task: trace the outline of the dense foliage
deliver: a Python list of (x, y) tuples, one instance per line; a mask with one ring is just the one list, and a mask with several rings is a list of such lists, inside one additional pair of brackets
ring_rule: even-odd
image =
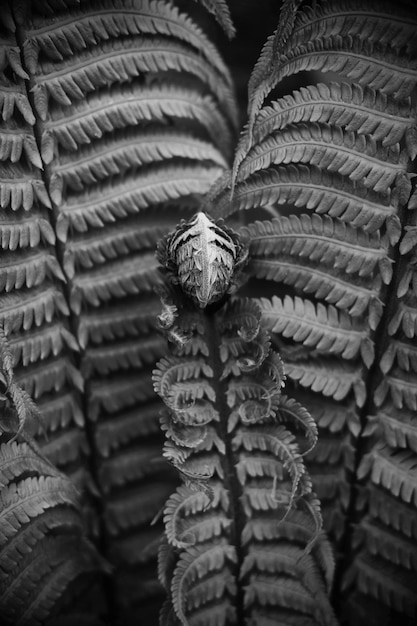
[[(273, 16), (278, 29), (267, 39), (252, 73), (238, 54), (249, 33), (239, 34), (239, 20), (263, 8), (211, 0), (189, 3), (160, 0), (7, 0), (0, 8), (0, 610), (5, 624), (156, 624), (162, 604), (161, 624), (323, 625), (336, 623), (380, 625), (414, 624), (417, 616), (417, 347), (416, 193), (415, 188), (417, 61), (415, 12), (411, 3), (379, 0), (285, 0)], [(242, 81), (247, 82), (248, 108), (240, 138), (237, 133), (243, 108)], [(235, 100), (232, 78), (219, 47), (236, 75), (240, 96)]]

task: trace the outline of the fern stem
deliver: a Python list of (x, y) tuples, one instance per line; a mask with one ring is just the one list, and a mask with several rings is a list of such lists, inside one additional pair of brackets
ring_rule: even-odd
[[(100, 552), (104, 556), (108, 555), (109, 539), (105, 526), (104, 517), (105, 510), (104, 501), (104, 495), (100, 485), (98, 470), (98, 461), (99, 455), (96, 443), (94, 422), (88, 418), (88, 399), (89, 395), (88, 382), (85, 380), (85, 393), (81, 394), (82, 412), (87, 417), (84, 424), (85, 434), (88, 442), (90, 453), (86, 461), (95, 489), (99, 496), (90, 497), (97, 523), (98, 535), (93, 538)], [(35, 82), (31, 73), (25, 62), (24, 56), (22, 52), (24, 44), (27, 40), (26, 33), (17, 15), (18, 7), (11, 2), (11, 7), (15, 24), (15, 36), (19, 49), (22, 66), (29, 76), (28, 80), (24, 80), (28, 99), (36, 120), (33, 129), (35, 139), (42, 164), (41, 176), (51, 204), (52, 209), (48, 213), (49, 220), (55, 232), (59, 213), (59, 209), (50, 192), (53, 171), (51, 165), (44, 162), (41, 150), (41, 139), (44, 128), (42, 122), (37, 114), (33, 93)], [(109, 614), (111, 623), (115, 623), (116, 607), (114, 588), (111, 578), (107, 576), (104, 580), (104, 601), (106, 605), (100, 612)], [(64, 263), (65, 244), (56, 237), (55, 246), (55, 255), (66, 281), (62, 288), (67, 302), (70, 303), (71, 280), (66, 273)], [(79, 372), (85, 352), (80, 346), (77, 339), (77, 328), (75, 316), (69, 305), (68, 323), (73, 336), (76, 340), (79, 348), (78, 352), (72, 352), (71, 357)]]
[(237, 559), (236, 579), (237, 583), (236, 607), (237, 624), (244, 624), (244, 607), (242, 586), (238, 583), (244, 555), (241, 539), (244, 522), (244, 513), (241, 506), (242, 489), (236, 473), (236, 459), (232, 447), (232, 434), (228, 430), (228, 416), (230, 411), (226, 401), (226, 386), (221, 377), (223, 369), (218, 348), (221, 342), (221, 338), (216, 323), (216, 313), (204, 311), (203, 315), (205, 328), (205, 335), (209, 349), (209, 359), (213, 372), (213, 385), (216, 395), (215, 407), (220, 416), (219, 429), (219, 435), (225, 445), (225, 455), (221, 458), (224, 475), (224, 484), (230, 496), (230, 512), (232, 520), (231, 533), (231, 543), (235, 546)]

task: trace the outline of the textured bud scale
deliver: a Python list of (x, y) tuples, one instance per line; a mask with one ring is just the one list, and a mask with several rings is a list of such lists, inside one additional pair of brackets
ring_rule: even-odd
[(229, 229), (214, 222), (204, 212), (200, 212), (191, 220), (183, 224), (169, 237), (166, 248), (169, 261), (175, 266), (179, 282), (183, 290), (199, 307), (203, 308), (221, 299), (229, 289), (236, 263), (240, 256), (241, 247), (237, 236)]

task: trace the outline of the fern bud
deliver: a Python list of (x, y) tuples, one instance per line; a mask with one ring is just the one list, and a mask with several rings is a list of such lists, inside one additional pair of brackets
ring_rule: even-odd
[(183, 222), (171, 233), (167, 237), (158, 248), (158, 257), (161, 263), (172, 277), (174, 283), (179, 284), (184, 292), (198, 307), (203, 308), (222, 299), (234, 287), (236, 269), (241, 266), (247, 255), (245, 247), (241, 242), (237, 233), (227, 227), (219, 221), (213, 221), (203, 212), (198, 212), (189, 222)]

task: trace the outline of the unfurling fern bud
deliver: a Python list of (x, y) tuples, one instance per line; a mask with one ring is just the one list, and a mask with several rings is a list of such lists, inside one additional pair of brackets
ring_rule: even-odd
[[(154, 389), (167, 406), (160, 422), (166, 438), (163, 455), (178, 471), (183, 483), (168, 500), (163, 511), (165, 538), (159, 553), (159, 577), (167, 592), (167, 602), (161, 613), (160, 626), (258, 626), (270, 624), (300, 624), (338, 626), (328, 599), (334, 565), (329, 544), (323, 534), (320, 507), (304, 464), (303, 455), (316, 444), (318, 428), (305, 408), (282, 394), (285, 378), (284, 366), (278, 353), (272, 349), (269, 333), (263, 328), (260, 309), (256, 302), (247, 298), (229, 297), (244, 258), (243, 247), (234, 233), (200, 213), (191, 221), (181, 225), (160, 244), (158, 254), (171, 281), (161, 292), (162, 311), (158, 323), (170, 341), (170, 354), (161, 359), (153, 372)], [(188, 338), (185, 342), (173, 340), (172, 334)]]
[(221, 221), (212, 221), (204, 212), (198, 212), (189, 222), (183, 222), (161, 242), (158, 248), (158, 259), (171, 276), (173, 282), (179, 284), (186, 295), (191, 298), (201, 309), (220, 300), (234, 288), (239, 276), (239, 271), (247, 256), (247, 249), (234, 231), (224, 225)]

